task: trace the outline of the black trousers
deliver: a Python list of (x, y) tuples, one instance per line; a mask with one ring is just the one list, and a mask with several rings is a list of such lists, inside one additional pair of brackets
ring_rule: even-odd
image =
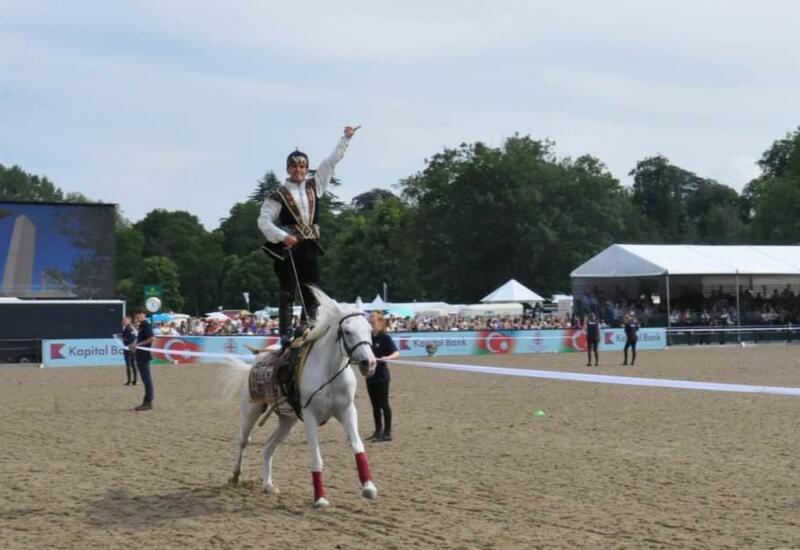
[(627, 339), (624, 348), (624, 362), (627, 363), (628, 355), (628, 349), (631, 349), (632, 353), (631, 365), (635, 364), (636, 356), (636, 347), (637, 339)]
[(593, 339), (591, 338), (587, 338), (587, 363), (591, 363), (592, 357), (592, 352), (594, 352), (594, 357), (595, 363), (598, 363), (598, 348), (599, 344), (598, 340)]
[[(281, 333), (284, 334), (291, 324), (292, 310), (295, 303), (297, 286), (299, 281), (303, 300), (309, 315), (312, 319), (316, 317), (316, 311), (317, 305), (312, 293), (307, 285), (319, 286), (320, 280), (319, 257), (319, 249), (313, 241), (307, 240), (302, 240), (291, 249), (291, 259), (288, 252), (285, 260), (275, 260), (274, 269), (278, 278), (280, 290), (279, 303), (279, 318)], [(292, 265), (292, 258), (297, 271), (297, 280)], [(305, 320), (305, 311), (303, 316)]]
[(135, 364), (134, 355), (130, 350), (124, 350), (123, 352), (126, 366), (126, 370), (127, 382), (136, 383), (137, 381), (137, 369)]
[(154, 391), (151, 371), (150, 368), (150, 363), (151, 359), (149, 354), (142, 354), (136, 353), (136, 365), (139, 371), (140, 377), (144, 385), (145, 393), (144, 398), (144, 402), (152, 402), (154, 397)]
[(388, 400), (389, 394), (389, 382), (380, 382), (376, 383), (370, 383), (366, 384), (372, 407), (375, 426), (375, 431), (387, 434), (391, 434), (392, 415)]

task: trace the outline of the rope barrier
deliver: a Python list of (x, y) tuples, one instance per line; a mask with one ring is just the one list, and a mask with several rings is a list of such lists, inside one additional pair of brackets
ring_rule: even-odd
[[(631, 386), (699, 390), (732, 393), (747, 393), (792, 396), (800, 396), (800, 388), (722, 383), (620, 376), (594, 374), (499, 367), (491, 367), (474, 365), (393, 359), (386, 362), (393, 364), (434, 369), (518, 377), (559, 380)], [(256, 358), (252, 355), (239, 355), (205, 352), (195, 352), (183, 350), (168, 350), (146, 347), (137, 349), (164, 354), (219, 358), (236, 357), (250, 362)], [(120, 346), (125, 347), (119, 340), (115, 339)]]
[(548, 379), (632, 386), (670, 388), (739, 393), (751, 393), (796, 396), (800, 396), (800, 388), (706, 382), (605, 375), (567, 372), (509, 368), (447, 363), (402, 360), (394, 359), (386, 362), (410, 366), (455, 371), (500, 375), (518, 377)]

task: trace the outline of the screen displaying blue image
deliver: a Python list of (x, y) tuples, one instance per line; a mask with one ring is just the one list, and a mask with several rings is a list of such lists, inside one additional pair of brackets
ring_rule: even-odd
[(0, 202), (0, 277), (0, 296), (11, 296), (23, 298), (113, 298), (115, 285), (114, 262), (115, 240), (114, 235), (115, 211), (113, 205), (93, 204)]

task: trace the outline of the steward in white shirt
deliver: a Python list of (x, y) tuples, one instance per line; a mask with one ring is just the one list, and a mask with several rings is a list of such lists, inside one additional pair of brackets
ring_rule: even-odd
[[(319, 199), (324, 193), (334, 173), (335, 166), (344, 155), (350, 140), (358, 128), (347, 126), (333, 153), (320, 164), (312, 177), (308, 177), (309, 164), (307, 155), (297, 149), (287, 157), (287, 170), (289, 177), (279, 189), (267, 197), (263, 203), (257, 225), (268, 241), (262, 248), (273, 258), (275, 271), (279, 281), (280, 292), (279, 301), (279, 329), (282, 345), (286, 345), (292, 338), (292, 313), (299, 281), (303, 300), (306, 310), (303, 314), (303, 322), (315, 321), (318, 305), (307, 285), (319, 286), (320, 274), (318, 260), (322, 250), (319, 244)], [(292, 260), (297, 271), (297, 280), (293, 271)]]

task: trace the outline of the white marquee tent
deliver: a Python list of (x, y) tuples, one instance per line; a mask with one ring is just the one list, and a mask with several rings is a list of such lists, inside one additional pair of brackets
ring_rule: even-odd
[(639, 277), (673, 275), (800, 275), (800, 246), (720, 246), (698, 245), (633, 245), (615, 244), (601, 252), (571, 272), (572, 278), (601, 277)]
[(363, 304), (363, 308), (367, 311), (378, 310), (383, 310), (387, 308), (388, 303), (383, 300), (379, 294), (377, 294), (373, 301), (367, 304)]
[(800, 246), (748, 246), (676, 245), (638, 245), (616, 244), (604, 250), (571, 272), (574, 295), (601, 282), (624, 286), (630, 280), (660, 280), (659, 286), (665, 293), (668, 320), (671, 301), (671, 282), (689, 281), (703, 289), (721, 288), (724, 283), (736, 297), (737, 319), (739, 318), (739, 296), (741, 288), (758, 289), (770, 286), (774, 289), (787, 285), (800, 286)]
[(497, 289), (480, 300), (483, 303), (532, 303), (543, 302), (544, 298), (520, 283), (514, 279), (510, 280)]

